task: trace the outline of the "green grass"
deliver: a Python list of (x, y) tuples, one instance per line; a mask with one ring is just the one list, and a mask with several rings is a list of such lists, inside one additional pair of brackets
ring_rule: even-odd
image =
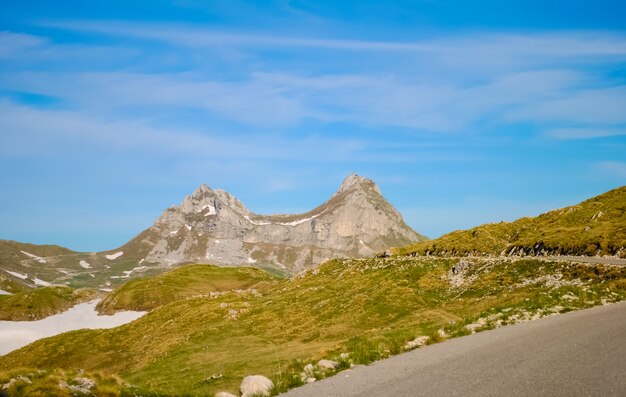
[(131, 310), (146, 311), (176, 301), (223, 291), (254, 289), (261, 291), (271, 288), (277, 278), (260, 269), (235, 267), (226, 268), (209, 265), (189, 265), (153, 277), (134, 280), (125, 284), (108, 294), (98, 306), (98, 310), (102, 313), (110, 314), (122, 310)]
[(475, 255), (519, 255), (522, 249), (525, 255), (616, 255), (626, 259), (626, 187), (621, 187), (585, 201), (577, 205), (549, 212), (533, 218), (523, 218), (511, 223), (504, 222), (482, 225), (469, 230), (455, 231), (437, 239), (418, 243), (394, 250), (396, 255), (427, 255), (450, 256)]
[(97, 292), (93, 290), (83, 289), (75, 290), (65, 286), (51, 286), (27, 290), (9, 295), (0, 295), (0, 320), (9, 320), (13, 321), (26, 320), (35, 320), (47, 317), (54, 314), (62, 312), (79, 303), (97, 298)]
[[(626, 267), (523, 259), (472, 259), (472, 264), (462, 269), (463, 283), (455, 287), (450, 283), (451, 268), (459, 263), (459, 259), (398, 257), (357, 260), (332, 260), (302, 276), (289, 280), (275, 281), (272, 287), (260, 293), (230, 292), (174, 301), (159, 307), (132, 323), (111, 330), (80, 330), (39, 341), (3, 357), (0, 363), (0, 372), (22, 367), (50, 370), (79, 368), (119, 377), (145, 391), (166, 395), (210, 395), (221, 390), (235, 392), (244, 375), (261, 374), (273, 378), (277, 393), (302, 383), (299, 373), (306, 364), (325, 358), (340, 360), (342, 352), (348, 354), (349, 359), (343, 359), (341, 369), (353, 364), (364, 364), (402, 352), (406, 343), (418, 336), (429, 336), (431, 341), (471, 333), (467, 327), (479, 321), (485, 322), (475, 330), (486, 329), (551, 313), (579, 309), (626, 298)], [(215, 268), (216, 273), (233, 271), (232, 268)]]

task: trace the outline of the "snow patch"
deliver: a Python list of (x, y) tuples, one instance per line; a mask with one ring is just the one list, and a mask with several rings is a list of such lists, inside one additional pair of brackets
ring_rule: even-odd
[(11, 293), (0, 289), (0, 295), (11, 295)]
[(109, 255), (106, 255), (106, 258), (110, 260), (114, 260), (118, 258), (123, 255), (123, 251), (113, 254)]
[(8, 273), (14, 276), (23, 280), (27, 279), (28, 277), (28, 275), (27, 274), (23, 274), (16, 272), (5, 270)]
[(256, 260), (250, 257), (248, 257), (247, 262), (252, 264), (257, 262), (256, 261)]
[(101, 288), (98, 290), (106, 292), (110, 292), (114, 290), (110, 288)]
[(148, 267), (144, 266), (139, 266), (127, 271), (123, 271), (124, 275), (125, 276), (112, 276), (109, 278), (129, 278), (130, 276), (134, 271), (146, 269)]
[(29, 253), (24, 251), (19, 251), (26, 255), (36, 260), (41, 263), (46, 263), (47, 261), (43, 258)]
[(208, 209), (208, 211), (204, 216), (206, 217), (211, 215), (215, 215), (217, 213), (215, 208), (214, 206), (209, 204), (204, 206), (200, 209), (200, 212), (202, 212), (207, 209)]
[(79, 265), (85, 269), (87, 269), (91, 268), (91, 265), (87, 262), (84, 260), (80, 260)]
[(185, 224), (185, 227), (189, 230), (187, 231), (191, 231), (192, 227), (189, 225)]
[(258, 222), (251, 220), (249, 216), (247, 215), (243, 215), (246, 220), (255, 225), (261, 226), (264, 225), (268, 225), (273, 224), (270, 222)]
[(122, 311), (110, 316), (100, 316), (95, 308), (99, 300), (89, 302), (76, 305), (64, 312), (36, 321), (0, 321), (0, 339), (2, 343), (0, 347), (0, 356), (40, 339), (56, 335), (61, 333), (85, 328), (94, 329), (113, 328), (135, 320), (146, 314), (148, 312)]
[(52, 284), (48, 282), (35, 277), (33, 280), (35, 284), (35, 285), (44, 286), (48, 286)]
[(328, 210), (325, 210), (317, 214), (310, 217), (292, 221), (290, 222), (260, 222), (252, 221), (249, 217), (248, 215), (243, 215), (246, 220), (255, 225), (261, 226), (264, 225), (270, 225), (295, 226), (307, 222), (316, 218), (320, 216), (326, 212)]

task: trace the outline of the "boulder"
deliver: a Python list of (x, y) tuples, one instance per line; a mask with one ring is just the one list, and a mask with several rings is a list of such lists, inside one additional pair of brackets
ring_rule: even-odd
[(228, 392), (223, 392), (223, 391), (215, 394), (214, 397), (238, 397)]
[(275, 386), (272, 381), (266, 377), (261, 375), (251, 375), (244, 378), (240, 386), (241, 397), (264, 396), (270, 396), (272, 388)]
[(404, 347), (405, 350), (409, 350), (420, 347), (424, 346), (428, 341), (431, 338), (427, 336), (420, 336), (406, 343)]
[(318, 367), (324, 369), (333, 369), (337, 368), (339, 364), (335, 361), (323, 359), (324, 360), (320, 360), (317, 364)]

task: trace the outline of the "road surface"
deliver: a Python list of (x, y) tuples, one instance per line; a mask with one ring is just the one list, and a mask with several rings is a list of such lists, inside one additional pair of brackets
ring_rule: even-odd
[(451, 340), (412, 351), (366, 366), (359, 366), (330, 378), (292, 390), (283, 396), (290, 397), (359, 396), (620, 396), (626, 396), (626, 302), (549, 317), (526, 323), (501, 328)]

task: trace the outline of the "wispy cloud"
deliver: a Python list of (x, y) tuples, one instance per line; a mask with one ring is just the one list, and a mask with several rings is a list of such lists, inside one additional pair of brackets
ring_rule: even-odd
[(461, 54), (472, 52), (477, 56), (498, 53), (503, 56), (513, 53), (521, 55), (542, 54), (552, 58), (557, 57), (612, 55), (626, 55), (626, 39), (625, 35), (588, 31), (566, 31), (550, 33), (522, 34), (500, 33), (478, 33), (460, 38), (429, 39), (425, 38), (415, 41), (392, 41), (356, 40), (336, 38), (294, 37), (289, 34), (265, 34), (258, 32), (235, 32), (223, 31), (185, 24), (168, 24), (134, 23), (119, 21), (46, 20), (38, 22), (42, 26), (84, 32), (156, 40), (180, 46), (197, 47), (236, 46), (315, 48), (339, 50), (370, 51), (432, 52)]
[(0, 59), (5, 58), (11, 58), (17, 56), (25, 50), (27, 50), (41, 46), (48, 41), (38, 36), (20, 33), (16, 33), (5, 31), (0, 31)]
[(546, 135), (553, 138), (566, 140), (571, 139), (589, 139), (609, 137), (620, 136), (626, 135), (626, 129), (613, 129), (591, 128), (565, 128), (561, 129), (555, 129), (547, 131)]
[[(551, 122), (551, 130), (562, 130), (581, 123), (597, 130), (625, 122), (626, 87), (618, 80), (588, 72), (586, 64), (609, 65), (626, 61), (626, 36), (618, 33), (569, 31), (523, 34), (488, 32), (455, 37), (427, 38), (412, 42), (332, 39), (220, 31), (186, 25), (136, 23), (113, 21), (43, 21), (44, 26), (100, 35), (152, 40), (175, 46), (176, 56), (171, 55), (171, 49), (158, 47), (145, 50), (142, 45), (125, 43), (123, 48), (93, 46), (90, 51), (106, 56), (107, 50), (111, 51), (110, 59), (120, 59), (118, 52), (140, 59), (133, 51), (149, 53), (150, 60), (130, 72), (122, 64), (103, 69), (100, 61), (72, 72), (0, 72), (0, 85), (8, 89), (57, 97), (91, 112), (117, 117), (126, 110), (144, 106), (162, 106), (206, 111), (219, 118), (255, 128), (292, 128), (311, 120), (323, 123), (348, 123), (372, 128), (391, 127), (408, 128), (418, 132), (468, 132), (487, 120), (492, 126), (542, 121)], [(21, 59), (67, 59), (67, 46), (50, 43), (44, 38), (11, 34), (6, 39), (16, 42), (11, 53), (25, 51)], [(326, 50), (353, 50), (359, 52), (353, 59), (345, 58), (342, 70), (329, 70), (322, 56), (311, 64), (298, 60), (304, 48)], [(280, 58), (268, 67), (255, 51), (282, 47), (294, 53), (293, 57), (281, 64)], [(185, 64), (187, 69), (159, 73), (153, 67), (157, 54), (174, 65)], [(227, 48), (229, 52), (240, 46), (243, 56), (221, 58), (212, 51), (201, 57), (199, 49)], [(43, 47), (38, 51), (28, 52), (22, 41)], [(365, 72), (358, 69), (361, 61), (377, 65)], [(394, 54), (380, 55), (381, 50)], [(90, 54), (89, 59), (101, 59)]]
[(131, 153), (144, 156), (168, 156), (203, 161), (208, 154), (214, 160), (264, 160), (281, 161), (313, 159), (318, 162), (345, 163), (349, 162), (392, 163), (423, 161), (463, 161), (472, 160), (467, 156), (458, 156), (446, 150), (435, 151), (431, 148), (422, 149), (424, 155), (416, 158), (413, 153), (406, 155), (392, 151), (380, 152), (377, 142), (348, 137), (336, 138), (314, 134), (289, 137), (268, 134), (261, 136), (257, 134), (231, 134), (208, 127), (192, 130), (179, 128), (171, 129), (153, 127), (149, 122), (135, 119), (113, 121), (75, 111), (52, 109), (39, 109), (17, 104), (7, 100), (0, 100), (0, 122), (4, 132), (0, 134), (0, 154), (7, 157), (43, 157), (54, 156), (64, 152), (70, 152), (75, 154), (99, 152), (120, 153)]
[(626, 179), (626, 162), (618, 161), (602, 161), (596, 163), (593, 165), (595, 169), (609, 174), (610, 176), (615, 177), (622, 179)]

